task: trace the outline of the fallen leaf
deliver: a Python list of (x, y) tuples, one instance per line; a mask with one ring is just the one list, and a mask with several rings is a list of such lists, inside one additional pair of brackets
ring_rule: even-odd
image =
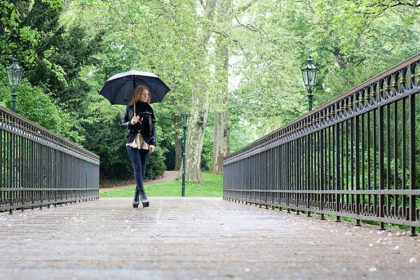
[(376, 267), (373, 267), (369, 269), (370, 272), (374, 272), (377, 271)]

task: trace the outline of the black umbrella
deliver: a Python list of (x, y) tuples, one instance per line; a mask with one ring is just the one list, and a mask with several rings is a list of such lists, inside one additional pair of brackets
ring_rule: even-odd
[(133, 96), (134, 90), (137, 86), (142, 85), (146, 86), (149, 88), (151, 95), (151, 103), (161, 102), (166, 94), (170, 89), (159, 77), (152, 73), (147, 72), (143, 72), (132, 70), (127, 72), (117, 74), (108, 79), (99, 94), (103, 96), (109, 100), (111, 104), (115, 104), (126, 105), (132, 100)]

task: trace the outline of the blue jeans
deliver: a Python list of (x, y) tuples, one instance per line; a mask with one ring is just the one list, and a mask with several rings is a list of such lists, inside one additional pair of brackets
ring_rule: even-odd
[(136, 183), (136, 190), (135, 194), (134, 199), (137, 203), (139, 200), (139, 194), (140, 194), (145, 197), (146, 197), (146, 195), (143, 184), (143, 179), (145, 175), (146, 163), (147, 157), (148, 159), (149, 152), (148, 150), (133, 148), (129, 146), (127, 146), (127, 151), (132, 162), (133, 167), (134, 171), (134, 175)]

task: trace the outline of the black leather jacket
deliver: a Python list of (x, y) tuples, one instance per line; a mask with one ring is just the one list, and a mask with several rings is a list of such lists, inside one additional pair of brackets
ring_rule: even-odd
[(133, 142), (138, 132), (142, 137), (147, 144), (156, 146), (156, 131), (155, 122), (156, 122), (153, 109), (149, 104), (140, 102), (136, 102), (136, 112), (140, 117), (140, 122), (133, 125), (131, 124), (131, 120), (134, 114), (134, 109), (133, 105), (127, 105), (122, 121), (121, 126), (126, 129), (128, 129), (127, 139), (126, 143), (130, 143)]

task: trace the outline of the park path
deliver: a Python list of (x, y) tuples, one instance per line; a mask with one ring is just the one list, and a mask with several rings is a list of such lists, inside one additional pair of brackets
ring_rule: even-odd
[(11, 215), (0, 212), (0, 279), (7, 279), (308, 279), (420, 279), (420, 239), (407, 236), (401, 230), (380, 231), (368, 226), (356, 227), (346, 222), (338, 223), (268, 209), (225, 201), (220, 198), (152, 198), (150, 208), (132, 209), (130, 198), (105, 198), (94, 201), (48, 208), (15, 212)]

